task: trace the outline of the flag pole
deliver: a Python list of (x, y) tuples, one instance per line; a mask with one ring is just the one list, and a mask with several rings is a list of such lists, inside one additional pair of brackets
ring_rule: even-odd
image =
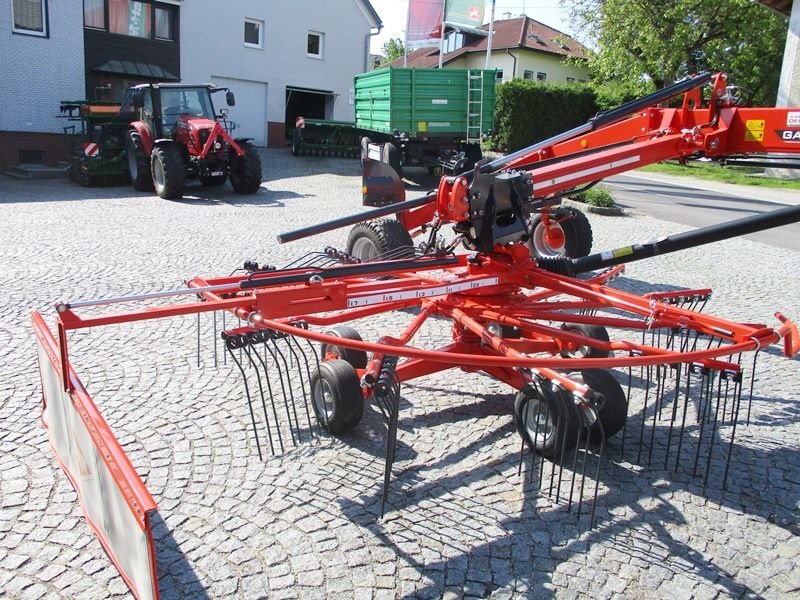
[(442, 70), (443, 64), (444, 45), (445, 29), (445, 18), (447, 11), (447, 0), (442, 0), (442, 21), (440, 31), (439, 57), (438, 62), (438, 68)]
[(493, 27), (495, 14), (495, 10), (496, 0), (492, 0), (491, 6), (491, 10), (489, 30), (488, 38), (487, 43), (487, 49), (485, 65), (485, 69), (488, 70), (490, 67), (491, 53), (492, 49), (493, 33)]
[(403, 68), (407, 67), (408, 49), (408, 35), (410, 18), (411, 6), (411, 1), (409, 0), (408, 4), (406, 25), (404, 37), (404, 55)]

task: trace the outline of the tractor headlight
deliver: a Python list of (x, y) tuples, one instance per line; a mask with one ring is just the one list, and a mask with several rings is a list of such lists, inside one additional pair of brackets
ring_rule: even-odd
[(216, 141), (214, 145), (214, 149), (217, 150), (217, 151), (222, 149), (222, 145), (221, 142), (217, 141)]

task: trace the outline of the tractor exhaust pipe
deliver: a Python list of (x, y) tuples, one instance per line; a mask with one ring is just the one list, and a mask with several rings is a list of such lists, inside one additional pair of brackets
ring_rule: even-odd
[(793, 223), (800, 221), (800, 205), (783, 208), (754, 216), (749, 216), (727, 222), (669, 236), (659, 240), (618, 248), (613, 250), (573, 259), (561, 257), (546, 257), (537, 259), (538, 266), (547, 271), (572, 277), (579, 274), (699, 246)]

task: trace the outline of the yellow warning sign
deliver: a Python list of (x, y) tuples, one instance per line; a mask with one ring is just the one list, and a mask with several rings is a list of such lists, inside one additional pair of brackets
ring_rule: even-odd
[(418, 122), (418, 131), (421, 132), (426, 132), (427, 128), (427, 124), (425, 121), (422, 121)]
[(745, 127), (746, 131), (745, 132), (744, 141), (749, 142), (760, 142), (764, 140), (765, 120), (761, 119), (752, 119), (750, 120), (746, 120)]

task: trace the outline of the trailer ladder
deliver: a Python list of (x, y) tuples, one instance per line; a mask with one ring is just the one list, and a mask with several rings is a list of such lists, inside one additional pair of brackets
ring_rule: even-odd
[(480, 143), (482, 130), (483, 116), (484, 70), (467, 70), (467, 133), (466, 138), (467, 143)]

